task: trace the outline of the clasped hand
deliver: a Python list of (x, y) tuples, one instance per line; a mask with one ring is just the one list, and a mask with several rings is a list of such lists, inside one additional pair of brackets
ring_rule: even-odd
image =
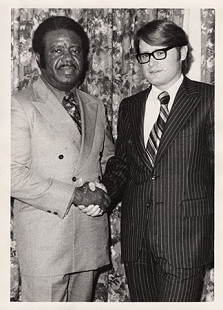
[(75, 194), (73, 202), (82, 212), (87, 214), (87, 215), (95, 217), (96, 216), (102, 215), (107, 209), (110, 203), (110, 199), (106, 192), (106, 188), (101, 184), (97, 182), (88, 182), (83, 185), (84, 186), (76, 187), (75, 192)]

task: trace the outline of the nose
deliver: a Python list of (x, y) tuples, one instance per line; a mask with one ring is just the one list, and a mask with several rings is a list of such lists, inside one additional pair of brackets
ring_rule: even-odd
[(73, 59), (72, 55), (69, 49), (66, 49), (65, 51), (64, 49), (63, 58), (67, 60), (67, 59), (71, 60), (69, 59)]
[(153, 66), (157, 64), (157, 60), (153, 57), (153, 55), (150, 56), (150, 61), (148, 63), (149, 66)]

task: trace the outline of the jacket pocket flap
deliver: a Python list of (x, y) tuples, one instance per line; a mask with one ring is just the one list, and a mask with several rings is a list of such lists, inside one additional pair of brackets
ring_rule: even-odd
[(214, 212), (214, 203), (213, 199), (209, 198), (201, 198), (199, 199), (195, 199), (182, 201), (182, 203), (183, 215), (187, 217), (203, 216), (204, 215), (213, 214)]

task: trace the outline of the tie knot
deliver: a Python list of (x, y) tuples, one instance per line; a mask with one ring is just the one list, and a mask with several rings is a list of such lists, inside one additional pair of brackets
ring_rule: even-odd
[(68, 92), (65, 92), (64, 100), (70, 102), (68, 101), (73, 101), (74, 99), (74, 93), (70, 91), (66, 91)]
[(158, 98), (162, 106), (163, 105), (167, 105), (169, 103), (170, 97), (169, 93), (165, 91), (163, 91), (163, 92), (159, 94)]

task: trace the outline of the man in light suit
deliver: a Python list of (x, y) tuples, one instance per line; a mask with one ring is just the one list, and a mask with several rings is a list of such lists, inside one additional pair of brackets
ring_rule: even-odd
[(47, 19), (40, 24), (33, 36), (33, 48), (42, 74), (39, 79), (26, 89), (12, 96), (12, 138), (11, 151), (12, 155), (11, 166), (11, 194), (14, 198), (14, 214), (16, 243), (21, 275), (22, 301), (91, 301), (98, 268), (109, 264), (108, 233), (108, 216), (101, 211), (109, 204), (109, 198), (103, 190), (94, 186), (100, 179), (105, 168), (106, 161), (113, 153), (113, 144), (107, 130), (104, 105), (98, 99), (78, 89), (87, 70), (89, 45), (89, 39), (81, 26), (70, 18), (58, 16)]
[(185, 75), (188, 71), (191, 58), (191, 50), (187, 36), (183, 30), (174, 23), (164, 20), (156, 20), (148, 23), (137, 31), (135, 42), (137, 58), (150, 85), (147, 89), (123, 100), (120, 105), (118, 124), (118, 134), (115, 155), (109, 159), (102, 182), (106, 187), (108, 193), (113, 200), (122, 199), (121, 220), (121, 242), (122, 256), (125, 266), (131, 300), (138, 301), (164, 302), (169, 301), (200, 301), (206, 267), (213, 262), (213, 253), (214, 173), (214, 86), (188, 79)]

